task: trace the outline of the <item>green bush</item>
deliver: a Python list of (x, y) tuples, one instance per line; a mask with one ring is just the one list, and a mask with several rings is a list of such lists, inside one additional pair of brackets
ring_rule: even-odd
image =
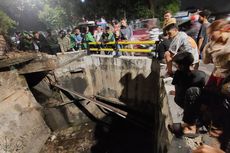
[(7, 33), (9, 29), (14, 28), (16, 26), (16, 22), (10, 18), (7, 14), (0, 10), (0, 34), (5, 34)]
[(64, 9), (61, 7), (54, 7), (54, 8), (46, 4), (45, 6), (44, 4), (44, 7), (42, 11), (40, 11), (38, 16), (41, 21), (49, 28), (56, 29), (61, 28), (65, 26), (66, 13)]
[(159, 2), (158, 6), (159, 5), (157, 10), (156, 11), (156, 18), (157, 16), (160, 20), (161, 21), (163, 22), (163, 16), (165, 11), (168, 10), (172, 12), (173, 14), (179, 11), (180, 9), (180, 1), (178, 0), (166, 0)]

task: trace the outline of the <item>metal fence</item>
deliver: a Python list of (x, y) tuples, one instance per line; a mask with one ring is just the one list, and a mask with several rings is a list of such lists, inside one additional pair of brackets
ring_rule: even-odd
[(130, 48), (127, 48), (119, 47), (120, 44), (120, 46), (135, 45), (155, 45), (156, 43), (156, 41), (116, 41), (112, 42), (105, 43), (97, 42), (89, 42), (87, 45), (87, 50), (90, 52), (98, 52), (102, 51), (113, 52), (128, 52), (145, 53), (149, 53), (154, 51), (151, 49), (145, 49), (139, 48), (135, 46)]

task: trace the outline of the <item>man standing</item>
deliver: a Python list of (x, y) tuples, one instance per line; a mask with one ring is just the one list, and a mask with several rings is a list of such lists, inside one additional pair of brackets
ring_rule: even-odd
[[(100, 42), (103, 32), (101, 27), (99, 25), (96, 30), (94, 32), (94, 37), (97, 44), (95, 45), (99, 50), (101, 46)], [(100, 54), (100, 51), (99, 51), (96, 53)]]
[(189, 52), (193, 55), (194, 59), (194, 63), (192, 64), (195, 64), (199, 62), (199, 58), (198, 49), (195, 41), (189, 36), (185, 33), (184, 32), (180, 32), (179, 33), (178, 28), (175, 24), (171, 24), (166, 28), (166, 32), (171, 40), (172, 40), (168, 51), (165, 52), (165, 58), (167, 66), (167, 73), (170, 77), (171, 76), (173, 75), (172, 66), (172, 57), (176, 55), (179, 52)]
[(166, 11), (164, 14), (164, 18), (163, 27), (162, 26), (163, 30), (163, 35), (159, 36), (160, 41), (158, 45), (157, 50), (156, 50), (158, 54), (158, 60), (160, 60), (160, 62), (165, 63), (164, 59), (164, 55), (166, 51), (168, 51), (171, 41), (168, 36), (166, 32), (167, 27), (171, 25), (172, 24), (176, 24), (176, 19), (171, 17), (173, 16), (172, 15), (170, 11)]
[(60, 50), (60, 46), (59, 46), (57, 37), (59, 37), (54, 33), (55, 32), (50, 29), (47, 30), (47, 35), (46, 39), (49, 47), (49, 52), (53, 55), (57, 55), (57, 52), (61, 51)]
[(199, 13), (199, 22), (202, 24), (200, 30), (198, 34), (197, 42), (199, 51), (199, 54), (202, 53), (203, 50), (205, 46), (208, 42), (208, 40), (207, 31), (206, 33), (208, 26), (211, 24), (208, 21), (209, 15), (210, 17), (211, 12), (207, 10), (205, 10)]
[[(114, 35), (110, 29), (110, 27), (107, 27), (106, 26), (105, 31), (102, 35), (101, 37), (101, 41), (103, 45), (103, 47), (107, 48), (114, 47), (110, 45), (105, 44), (109, 42), (114, 42), (115, 40), (115, 39)], [(105, 52), (106, 55), (112, 54), (110, 52), (106, 51)]]
[(129, 25), (128, 27), (127, 20), (126, 19), (122, 19), (121, 22), (121, 29), (120, 29), (122, 37), (120, 38), (123, 40), (131, 40), (131, 39), (133, 35), (133, 31), (131, 27)]
[(39, 49), (39, 51), (44, 52), (50, 51), (49, 50), (49, 48), (48, 43), (44, 35), (40, 32), (36, 31), (37, 32), (33, 32), (34, 40), (34, 45), (36, 45)]
[[(132, 39), (133, 35), (133, 29), (127, 24), (127, 20), (126, 19), (122, 19), (121, 22), (121, 26), (120, 30), (121, 34), (121, 40), (125, 40), (130, 41)], [(123, 48), (128, 48), (128, 47), (132, 48), (132, 46), (126, 46), (128, 45), (121, 47)], [(129, 53), (125, 53), (123, 54), (129, 55)]]
[(94, 33), (94, 37), (96, 42), (99, 42), (101, 39), (101, 37), (103, 33), (102, 28), (99, 26), (98, 26)]
[(80, 31), (80, 29), (76, 28), (74, 30), (74, 36), (76, 45), (74, 46), (76, 46), (75, 49), (77, 50), (81, 49), (81, 48), (83, 37)]
[(63, 54), (68, 51), (70, 50), (70, 40), (68, 36), (67, 36), (65, 31), (63, 30), (62, 29), (59, 33), (58, 42), (59, 43), (62, 54)]
[(89, 27), (85, 27), (87, 28), (84, 28), (83, 34), (84, 32), (83, 36), (84, 35), (83, 39), (84, 41), (83, 40), (84, 46), (87, 50), (87, 54), (91, 54), (90, 49), (89, 51), (90, 45), (87, 43), (91, 42), (95, 42), (95, 40), (93, 36), (89, 30)]
[(172, 13), (170, 11), (166, 11), (164, 14), (164, 19), (163, 26), (163, 30), (165, 28), (169, 25), (173, 23), (176, 23), (176, 19), (174, 18), (172, 18)]
[(190, 17), (190, 22), (187, 28), (186, 28), (187, 30), (185, 31), (187, 35), (188, 35), (194, 39), (196, 41), (197, 41), (199, 32), (201, 27), (201, 24), (199, 22), (199, 15), (197, 14), (198, 15), (194, 15)]

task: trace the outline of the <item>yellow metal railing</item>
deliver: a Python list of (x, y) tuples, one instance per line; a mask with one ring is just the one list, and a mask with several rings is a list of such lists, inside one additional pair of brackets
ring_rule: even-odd
[[(147, 49), (119, 49), (120, 52), (133, 52), (148, 53), (152, 51), (153, 50)], [(110, 51), (108, 52), (116, 51), (114, 49), (110, 48), (90, 48), (90, 51)]]
[[(88, 43), (89, 47), (89, 51), (106, 51), (110, 52), (114, 51), (125, 52), (131, 52), (148, 53), (153, 51), (149, 49), (136, 49), (138, 48), (129, 49), (125, 48), (119, 49), (115, 47), (116, 48), (100, 48), (102, 47), (95, 48), (96, 47), (94, 46), (95, 47), (93, 48), (90, 47), (94, 47), (92, 46), (89, 45), (101, 45), (102, 43), (100, 42), (90, 42)], [(104, 43), (102, 44), (105, 45), (142, 45), (140, 44), (147, 45), (152, 45), (156, 43), (155, 41), (121, 41), (115, 42), (116, 41), (112, 42)]]
[[(143, 44), (154, 44), (157, 42), (153, 41), (118, 41), (117, 44), (122, 45), (134, 44), (138, 45)], [(99, 42), (89, 42), (89, 45), (92, 45), (101, 44), (101, 42), (97, 43)], [(113, 42), (104, 43), (107, 45), (113, 45), (117, 43), (115, 41)]]

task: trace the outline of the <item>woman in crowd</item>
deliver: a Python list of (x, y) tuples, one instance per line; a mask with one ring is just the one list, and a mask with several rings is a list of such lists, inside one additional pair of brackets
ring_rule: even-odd
[(203, 56), (203, 63), (206, 64), (213, 63), (215, 68), (214, 69), (212, 74), (209, 79), (208, 84), (207, 82), (206, 88), (214, 91), (218, 91), (221, 84), (225, 77), (229, 75), (230, 73), (230, 24), (228, 21), (222, 20), (217, 20), (210, 25), (207, 32), (211, 40), (206, 46), (204, 49)]
[[(213, 136), (219, 138), (221, 145), (221, 150), (207, 145), (203, 145), (198, 148), (193, 153), (230, 153), (230, 136), (229, 132), (230, 124), (230, 119), (228, 118), (230, 114), (229, 108), (230, 98), (230, 25), (229, 21), (223, 20), (215, 20), (209, 27), (207, 31), (210, 38), (210, 42), (205, 46), (203, 53), (203, 60), (204, 64), (214, 63), (214, 68), (213, 72), (208, 81), (205, 87), (205, 92), (208, 93), (206, 97), (206, 105), (209, 106), (211, 105), (214, 106), (212, 114), (213, 119), (214, 118), (213, 122), (215, 122), (220, 126), (221, 130), (215, 127), (213, 131), (209, 133)], [(216, 95), (218, 97), (211, 100), (212, 95)], [(220, 110), (218, 106), (222, 106)]]

